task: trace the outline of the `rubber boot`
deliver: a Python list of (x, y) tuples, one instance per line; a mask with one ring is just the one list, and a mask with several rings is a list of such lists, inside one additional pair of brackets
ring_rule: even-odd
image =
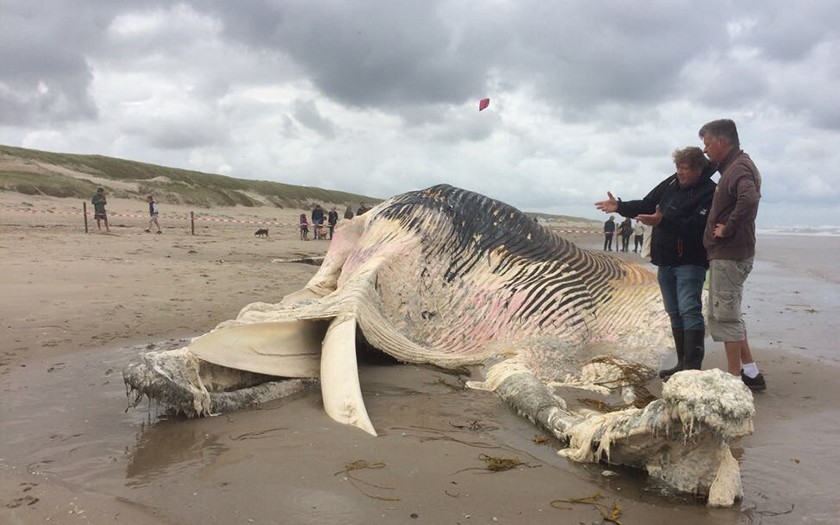
[(677, 357), (677, 364), (673, 367), (669, 369), (664, 369), (659, 371), (659, 377), (666, 381), (673, 374), (684, 369), (684, 351), (685, 333), (682, 328), (676, 328), (672, 327), (672, 332), (674, 340)]
[(704, 330), (686, 330), (684, 337), (684, 346), (685, 352), (683, 366), (683, 370), (700, 370), (701, 368), (705, 353), (704, 344)]

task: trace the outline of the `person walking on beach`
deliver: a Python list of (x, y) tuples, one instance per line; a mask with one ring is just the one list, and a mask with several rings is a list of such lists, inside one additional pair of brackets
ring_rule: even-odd
[(634, 253), (638, 253), (641, 249), (643, 245), (644, 240), (644, 236), (645, 226), (640, 220), (636, 219), (636, 221), (633, 227), (634, 239)]
[(710, 161), (717, 164), (720, 177), (708, 217), (703, 240), (710, 262), (708, 314), (710, 333), (714, 341), (724, 343), (729, 373), (740, 377), (752, 391), (764, 391), (767, 383), (759, 370), (751, 353), (741, 307), (744, 283), (752, 270), (755, 251), (755, 223), (760, 197), (761, 175), (750, 157), (741, 149), (736, 124), (730, 119), (720, 119), (705, 124), (698, 133), (704, 144), (704, 150)]
[(335, 227), (339, 219), (337, 211), (335, 206), (333, 206), (328, 213), (327, 224), (328, 222), (329, 235), (329, 239), (332, 240)]
[(352, 209), (350, 204), (348, 204), (346, 209), (344, 213), (344, 219), (350, 220), (354, 217), (354, 213)]
[(616, 228), (614, 217), (610, 216), (607, 221), (605, 221), (603, 230), (605, 235), (604, 246), (603, 251), (612, 251), (612, 242), (613, 238)]
[(658, 267), (657, 276), (665, 310), (669, 316), (678, 361), (674, 367), (660, 370), (659, 375), (665, 382), (678, 371), (701, 368), (705, 353), (704, 342), (705, 329), (702, 311), (702, 294), (708, 262), (703, 237), (708, 211), (712, 203), (716, 185), (711, 179), (716, 168), (704, 157), (702, 150), (696, 146), (674, 151), (672, 157), (676, 166), (676, 173), (667, 178), (649, 192), (642, 200), (626, 201), (617, 200), (609, 191), (607, 200), (594, 203), (598, 209), (607, 213), (616, 212), (625, 217), (636, 217), (640, 223), (652, 226), (651, 262)]
[(159, 213), (157, 204), (152, 195), (148, 195), (146, 200), (148, 202), (150, 218), (148, 226), (145, 232), (150, 233), (153, 225), (157, 228), (156, 234), (161, 234), (162, 232), (158, 220)]
[(631, 218), (626, 218), (621, 224), (619, 228), (619, 232), (621, 239), (621, 252), (629, 252), (629, 241), (633, 231), (632, 222)]
[(106, 232), (110, 232), (105, 205), (107, 204), (104, 187), (99, 187), (96, 192), (91, 201), (94, 207), (94, 216), (97, 225), (97, 229), (101, 230), (100, 221), (104, 222)]

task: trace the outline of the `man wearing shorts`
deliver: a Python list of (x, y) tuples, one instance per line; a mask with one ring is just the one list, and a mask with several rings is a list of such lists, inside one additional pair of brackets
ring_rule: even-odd
[(108, 224), (107, 215), (105, 207), (107, 203), (104, 188), (99, 187), (96, 193), (92, 198), (92, 203), (94, 207), (94, 218), (96, 221), (98, 231), (101, 230), (101, 221), (103, 221), (107, 232), (110, 232)]
[(158, 220), (159, 213), (156, 201), (154, 199), (152, 195), (147, 196), (147, 201), (149, 208), (150, 220), (147, 228), (144, 232), (150, 233), (153, 225), (157, 228), (156, 234), (161, 234), (162, 232)]
[(716, 163), (721, 174), (709, 213), (703, 240), (710, 261), (709, 276), (708, 327), (713, 340), (724, 343), (729, 373), (739, 376), (752, 391), (766, 390), (766, 383), (751, 354), (741, 308), (743, 285), (752, 268), (755, 251), (755, 221), (760, 199), (761, 175), (752, 160), (740, 147), (736, 124), (731, 120), (723, 119), (706, 123), (698, 133), (704, 144), (704, 151), (711, 162)]

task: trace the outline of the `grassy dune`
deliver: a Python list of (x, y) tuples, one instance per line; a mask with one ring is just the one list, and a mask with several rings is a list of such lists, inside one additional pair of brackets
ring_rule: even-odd
[(110, 195), (120, 198), (140, 198), (153, 193), (160, 202), (208, 207), (221, 206), (245, 206), (304, 207), (311, 202), (340, 204), (365, 202), (370, 205), (382, 201), (376, 198), (345, 192), (266, 181), (246, 180), (220, 175), (167, 167), (98, 155), (85, 155), (58, 153), (0, 145), (0, 190), (17, 192), (29, 195), (45, 195), (59, 197), (89, 198), (99, 186), (104, 187)]
[[(113, 198), (142, 199), (152, 193), (159, 202), (210, 208), (218, 206), (240, 206), (251, 207), (268, 206), (280, 208), (310, 208), (313, 203), (344, 206), (350, 204), (355, 208), (361, 201), (370, 205), (379, 203), (382, 199), (345, 192), (266, 181), (248, 180), (97, 155), (85, 155), (50, 152), (0, 145), (0, 191), (13, 191), (28, 195), (42, 195), (88, 199), (101, 185)], [(566, 216), (528, 213), (548, 222), (589, 227), (599, 226), (598, 221)]]

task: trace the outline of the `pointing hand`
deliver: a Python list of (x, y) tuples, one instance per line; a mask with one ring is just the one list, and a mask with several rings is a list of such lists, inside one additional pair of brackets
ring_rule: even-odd
[(603, 201), (596, 202), (595, 205), (597, 209), (606, 213), (613, 213), (617, 211), (618, 206), (618, 202), (611, 192), (608, 191), (608, 199)]

